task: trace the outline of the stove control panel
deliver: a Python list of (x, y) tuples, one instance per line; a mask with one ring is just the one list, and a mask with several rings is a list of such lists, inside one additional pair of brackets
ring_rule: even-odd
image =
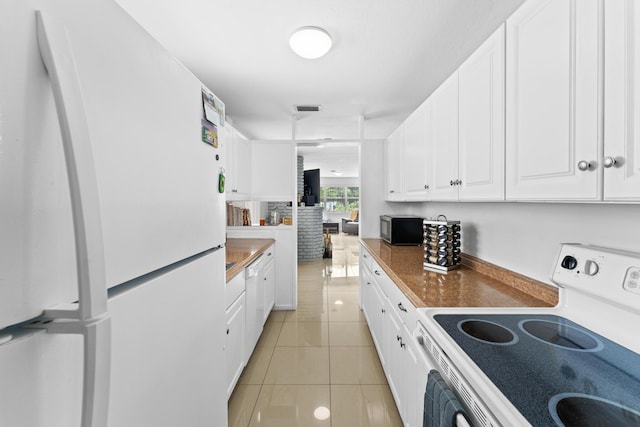
[(635, 293), (640, 295), (640, 267), (630, 267), (627, 271), (624, 281), (624, 287), (627, 291)]
[(552, 276), (552, 281), (561, 287), (596, 296), (602, 300), (613, 302), (636, 310), (640, 309), (640, 266), (640, 254), (580, 244), (563, 244), (560, 251)]

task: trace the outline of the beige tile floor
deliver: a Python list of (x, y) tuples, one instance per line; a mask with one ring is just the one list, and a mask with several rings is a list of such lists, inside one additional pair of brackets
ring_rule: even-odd
[(298, 310), (288, 312), (274, 311), (268, 319), (260, 339), (229, 401), (229, 427), (263, 426), (276, 427), (322, 426), (341, 427), (386, 427), (403, 426), (362, 313), (359, 307), (358, 248), (357, 237), (339, 234), (332, 236), (334, 248), (333, 258), (298, 264)]

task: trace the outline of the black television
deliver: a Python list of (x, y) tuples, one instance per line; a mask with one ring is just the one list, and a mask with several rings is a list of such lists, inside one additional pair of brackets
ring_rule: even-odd
[(310, 170), (304, 170), (304, 193), (302, 199), (306, 206), (313, 206), (320, 201), (320, 169), (314, 169)]

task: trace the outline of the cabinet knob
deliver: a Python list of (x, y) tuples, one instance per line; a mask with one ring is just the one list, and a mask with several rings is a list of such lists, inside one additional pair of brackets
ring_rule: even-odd
[(606, 158), (605, 156), (602, 162), (602, 163), (605, 168), (610, 168), (616, 164), (617, 162), (615, 158), (613, 157), (607, 156)]
[(394, 190), (389, 190), (389, 193), (394, 193)]
[(381, 309), (381, 313), (383, 314), (387, 311), (385, 309)]
[(231, 190), (233, 193), (237, 193), (239, 191), (237, 189), (233, 189)]
[(429, 189), (429, 185), (424, 185), (424, 187), (427, 191)]
[(577, 166), (580, 171), (586, 171), (590, 169), (591, 169), (591, 164), (588, 162), (583, 160), (578, 162)]
[(461, 185), (462, 183), (463, 182), (459, 179), (456, 180), (456, 185)]
[(229, 334), (230, 330), (231, 329), (227, 329), (226, 332), (227, 336)]

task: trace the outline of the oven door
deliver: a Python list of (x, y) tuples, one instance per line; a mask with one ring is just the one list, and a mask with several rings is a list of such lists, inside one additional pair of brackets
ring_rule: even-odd
[(499, 427), (500, 425), (475, 393), (466, 380), (452, 363), (446, 354), (427, 331), (426, 327), (418, 320), (418, 326), (414, 334), (414, 338), (417, 342), (420, 349), (418, 353), (419, 362), (425, 369), (424, 380), (420, 381), (421, 391), (424, 395), (423, 410), (423, 427), (435, 425), (427, 423), (430, 413), (430, 402), (427, 397), (427, 391), (429, 372), (436, 371), (440, 374), (444, 383), (457, 399), (463, 411), (457, 414), (451, 427)]

